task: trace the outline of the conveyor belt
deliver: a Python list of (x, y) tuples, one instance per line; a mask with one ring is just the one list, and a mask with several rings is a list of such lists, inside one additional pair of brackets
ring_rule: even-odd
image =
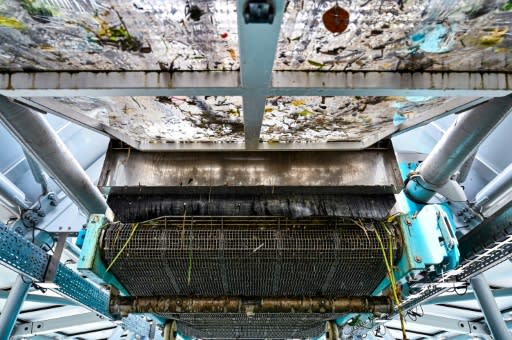
[[(386, 274), (383, 258), (373, 228), (377, 229), (387, 245), (388, 236), (378, 223), (366, 222), (365, 230), (349, 219), (321, 217), (315, 218), (292, 219), (275, 217), (183, 217), (164, 217), (147, 223), (133, 224), (114, 223), (106, 227), (102, 240), (103, 258), (117, 278), (133, 296), (177, 295), (214, 297), (219, 296), (357, 296), (370, 295)], [(396, 257), (402, 251), (398, 231), (394, 230), (393, 244)], [(114, 262), (123, 247), (125, 248)]]

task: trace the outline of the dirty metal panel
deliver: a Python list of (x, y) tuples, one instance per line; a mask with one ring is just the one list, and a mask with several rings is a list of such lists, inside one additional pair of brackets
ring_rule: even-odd
[[(162, 150), (202, 148), (234, 149), (238, 146), (243, 148), (244, 136), (244, 115), (241, 97), (207, 96), (163, 96), (159, 97), (34, 97), (29, 100), (23, 98), (22, 103), (40, 111), (55, 113), (112, 136), (138, 149), (147, 150)], [(276, 148), (291, 146), (298, 148), (314, 148), (362, 149), (406, 127), (411, 127), (439, 116), (462, 111), (483, 100), (471, 97), (452, 98), (444, 97), (325, 97), (302, 97), (274, 96), (267, 99), (260, 139), (260, 148)]]
[(506, 72), (510, 70), (510, 64), (512, 39), (509, 33), (512, 23), (512, 7), (509, 1), (503, 0), (479, 1), (455, 0), (417, 0), (407, 1), (393, 0), (379, 1), (357, 0), (339, 2), (339, 6), (349, 12), (349, 25), (344, 32), (337, 34), (330, 33), (323, 24), (323, 14), (336, 4), (332, 1), (314, 1), (292, 0), (288, 4), (283, 21), (274, 70), (328, 70), (351, 71), (359, 70), (384, 71), (488, 71)]
[(209, 193), (211, 189), (225, 188), (230, 191), (237, 188), (262, 188), (269, 192), (285, 188), (302, 188), (306, 187), (329, 188), (335, 193), (345, 190), (363, 190), (365, 194), (378, 193), (395, 193), (401, 190), (402, 184), (393, 149), (371, 149), (359, 152), (337, 151), (309, 152), (195, 152), (161, 152), (150, 153), (137, 151), (111, 142), (98, 185), (107, 193), (116, 188), (133, 188), (135, 193), (151, 192), (151, 188), (182, 188), (186, 194), (187, 190)]
[(363, 141), (365, 145), (370, 145), (398, 131), (407, 124), (416, 124), (432, 118), (456, 111), (462, 106), (473, 101), (475, 98), (464, 97), (458, 98), (419, 96), (398, 97), (394, 96), (358, 96), (354, 97), (336, 96), (319, 96), (315, 97), (268, 97), (266, 106), (261, 135), (261, 141), (271, 143), (303, 143)]
[(238, 38), (236, 15), (236, 2), (232, 0), (221, 1), (205, 0), (198, 1), (178, 0), (167, 2), (157, 0), (133, 1), (129, 3), (119, 0), (96, 1), (92, 0), (25, 0), (19, 1), (8, 0), (0, 2), (0, 69), (8, 71), (47, 70), (205, 70), (224, 70), (239, 69)]

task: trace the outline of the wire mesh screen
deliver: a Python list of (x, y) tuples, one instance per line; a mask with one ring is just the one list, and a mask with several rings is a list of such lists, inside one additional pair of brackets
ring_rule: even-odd
[(332, 217), (322, 217), (295, 219), (272, 217), (165, 217), (137, 224), (112, 223), (106, 227), (102, 239), (103, 258), (106, 264), (132, 296), (176, 295), (213, 297), (220, 296), (324, 296), (329, 297), (370, 295), (386, 274), (382, 251), (375, 235), (377, 230), (387, 246), (391, 237), (395, 255), (400, 253), (400, 238), (397, 230), (391, 229), (391, 235), (385, 232), (381, 224), (369, 221), (356, 223), (352, 220)]
[(226, 314), (221, 317), (217, 315), (178, 314), (163, 314), (164, 317), (178, 320), (177, 324), (179, 333), (195, 338), (206, 339), (266, 339), (315, 338), (320, 336), (325, 330), (325, 321), (333, 319), (340, 316), (333, 314), (318, 315), (304, 314), (294, 314), (292, 317), (285, 314), (266, 314), (249, 317), (243, 314)]

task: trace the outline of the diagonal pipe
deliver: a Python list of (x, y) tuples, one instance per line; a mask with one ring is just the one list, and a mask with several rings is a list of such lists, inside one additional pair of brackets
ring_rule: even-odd
[(106, 213), (108, 207), (104, 197), (94, 185), (85, 172), (50, 125), (40, 114), (32, 112), (27, 108), (12, 102), (6, 97), (0, 95), (0, 119), (15, 138), (27, 151), (30, 155), (44, 167), (69, 197), (83, 210), (89, 213)]
[(435, 193), (444, 189), (449, 183), (451, 176), (467, 161), (482, 142), (499, 123), (505, 118), (512, 108), (512, 94), (504, 97), (495, 98), (468, 111), (461, 113), (414, 174), (410, 178), (406, 186), (405, 191), (409, 198), (418, 203), (426, 203), (433, 197)]

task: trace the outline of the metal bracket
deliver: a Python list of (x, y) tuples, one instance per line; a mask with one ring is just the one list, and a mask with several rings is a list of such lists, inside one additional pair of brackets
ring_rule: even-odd
[(83, 314), (68, 316), (52, 319), (38, 321), (22, 324), (16, 327), (11, 335), (12, 336), (16, 336), (37, 335), (56, 332), (71, 327), (104, 321), (107, 320), (94, 312), (90, 312)]
[(68, 235), (67, 231), (59, 234), (56, 246), (53, 254), (50, 258), (44, 279), (44, 282), (40, 284), (41, 287), (48, 288), (57, 288), (54, 283), (53, 283), (57, 273), (58, 267), (60, 263), (60, 259), (64, 248), (66, 244), (66, 240)]

